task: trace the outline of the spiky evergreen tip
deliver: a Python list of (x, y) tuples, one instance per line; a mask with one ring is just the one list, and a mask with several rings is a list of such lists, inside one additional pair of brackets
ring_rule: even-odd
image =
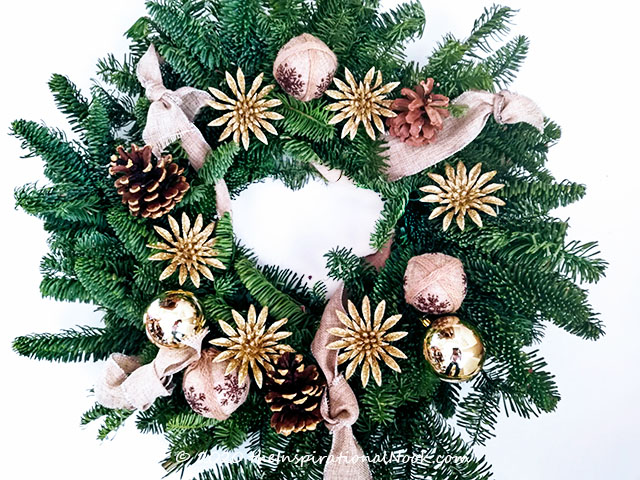
[[(272, 176), (297, 189), (317, 174), (313, 162), (342, 170), (358, 184), (379, 192), (387, 200), (371, 242), (379, 248), (394, 234), (394, 244), (388, 264), (379, 272), (340, 245), (326, 255), (331, 278), (344, 281), (354, 301), (366, 295), (403, 315), (402, 328), (411, 333), (397, 344), (410, 358), (401, 362), (402, 374), (388, 373), (384, 385), (354, 386), (362, 407), (354, 433), (368, 455), (381, 452), (423, 455), (424, 463), (370, 463), (375, 478), (382, 480), (406, 478), (483, 479), (490, 475), (486, 460), (474, 456), (470, 444), (484, 444), (492, 436), (500, 408), (527, 417), (554, 410), (560, 397), (552, 374), (532, 346), (541, 340), (549, 322), (583, 338), (596, 339), (604, 332), (579, 283), (601, 279), (607, 263), (598, 258), (597, 244), (567, 240), (568, 223), (552, 216), (553, 209), (575, 202), (584, 195), (584, 187), (566, 180), (557, 182), (545, 167), (548, 148), (559, 140), (560, 128), (548, 119), (543, 134), (524, 124), (504, 126), (489, 122), (480, 137), (450, 160), (497, 170), (506, 206), (482, 228), (443, 232), (439, 221), (428, 221), (429, 207), (419, 202), (418, 188), (428, 183), (426, 172), (389, 184), (384, 179), (383, 143), (359, 133), (353, 141), (340, 140), (328, 120), (324, 99), (302, 103), (276, 90), (285, 119), (267, 146), (254, 141), (246, 152), (233, 143), (216, 144), (220, 131), (206, 126), (214, 112), (204, 110), (195, 120), (213, 149), (200, 172), (185, 171), (192, 187), (175, 211), (204, 215), (206, 223), (215, 219), (215, 183), (224, 177), (233, 197), (252, 183)], [(178, 284), (158, 281), (161, 266), (149, 261), (146, 244), (155, 238), (152, 222), (131, 216), (120, 202), (106, 167), (117, 144), (140, 144), (149, 104), (135, 74), (135, 64), (152, 41), (164, 58), (163, 77), (167, 88), (221, 86), (225, 71), (241, 67), (249, 77), (264, 71), (269, 82), (277, 50), (292, 37), (305, 32), (318, 36), (338, 55), (339, 63), (360, 77), (374, 65), (386, 79), (410, 87), (430, 76), (438, 80), (440, 92), (453, 98), (468, 89), (498, 90), (510, 84), (526, 55), (529, 41), (521, 35), (502, 43), (515, 12), (504, 6), (489, 7), (474, 24), (469, 36), (460, 40), (448, 34), (421, 66), (404, 60), (404, 43), (422, 36), (425, 20), (420, 1), (412, 0), (384, 13), (373, 0), (155, 0), (148, 2), (149, 16), (139, 19), (127, 32), (132, 48), (122, 60), (109, 55), (97, 64), (101, 82), (85, 97), (66, 76), (54, 75), (49, 82), (56, 103), (79, 140), (71, 142), (63, 132), (25, 119), (12, 123), (12, 132), (22, 143), (27, 155), (42, 157), (49, 186), (27, 185), (16, 190), (16, 202), (24, 211), (43, 219), (51, 251), (42, 261), (42, 295), (59, 300), (93, 303), (104, 313), (104, 328), (80, 327), (55, 334), (34, 334), (16, 338), (13, 347), (21, 355), (53, 361), (96, 361), (115, 351), (139, 355), (144, 363), (156, 356), (157, 348), (146, 341), (140, 316), (152, 298)], [(194, 415), (177, 387), (171, 397), (159, 399), (148, 411), (135, 413), (96, 406), (82, 416), (82, 424), (102, 418), (99, 438), (106, 438), (132, 415), (140, 431), (165, 434), (170, 444), (163, 464), (168, 471), (180, 470), (218, 448), (233, 449), (244, 443), (253, 454), (327, 455), (332, 437), (326, 429), (283, 438), (268, 426), (271, 413), (258, 391), (252, 390), (245, 404), (223, 423)], [(459, 315), (476, 327), (486, 342), (487, 366), (464, 396), (458, 387), (440, 383), (423, 361), (420, 314), (404, 303), (402, 279), (410, 257), (427, 252), (442, 252), (462, 259), (468, 278), (468, 294)], [(293, 334), (289, 343), (305, 356), (325, 305), (326, 287), (320, 283), (309, 288), (301, 278), (276, 266), (259, 267), (253, 254), (237, 243), (228, 214), (217, 223), (219, 258), (227, 268), (197, 288), (211, 330), (217, 330), (217, 319), (231, 320), (231, 310), (246, 311), (250, 303), (268, 306), (277, 318), (287, 317)], [(199, 480), (240, 478), (321, 479), (323, 463), (261, 465), (243, 462), (201, 472)], [(445, 419), (452, 417), (468, 432), (472, 443), (465, 443)], [(439, 454), (461, 455), (468, 460), (458, 464), (438, 462)], [(168, 148), (178, 163), (188, 166), (184, 154), (176, 143)]]

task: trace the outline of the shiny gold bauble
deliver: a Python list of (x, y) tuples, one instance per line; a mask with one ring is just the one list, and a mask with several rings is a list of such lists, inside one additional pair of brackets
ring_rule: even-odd
[(198, 301), (192, 293), (180, 290), (166, 292), (154, 299), (145, 312), (144, 319), (146, 333), (151, 342), (160, 347), (178, 348), (183, 346), (183, 340), (201, 332), (204, 327), (204, 314)]
[(422, 321), (429, 328), (424, 341), (423, 353), (427, 361), (438, 377), (447, 382), (456, 383), (469, 380), (481, 371), (485, 356), (485, 349), (479, 334), (471, 327), (462, 322), (455, 316), (447, 316), (438, 318), (432, 322), (426, 320)]

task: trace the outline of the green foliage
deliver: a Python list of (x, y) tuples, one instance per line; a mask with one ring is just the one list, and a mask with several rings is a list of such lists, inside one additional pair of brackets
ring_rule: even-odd
[[(479, 229), (470, 223), (463, 233), (454, 227), (443, 233), (440, 219), (427, 220), (434, 206), (419, 202), (419, 187), (431, 183), (427, 172), (443, 173), (443, 164), (390, 184), (385, 178), (385, 143), (360, 131), (353, 140), (339, 138), (323, 99), (299, 102), (277, 88), (272, 95), (283, 102), (277, 109), (284, 117), (266, 145), (253, 139), (247, 151), (232, 142), (218, 143), (219, 129), (206, 126), (218, 113), (205, 107), (194, 120), (212, 149), (200, 171), (190, 168), (178, 141), (166, 148), (183, 167), (191, 188), (171, 216), (202, 214), (206, 222), (216, 221), (216, 251), (226, 268), (194, 290), (203, 305), (208, 326), (215, 335), (219, 319), (230, 321), (232, 308), (245, 314), (250, 304), (269, 307), (272, 320), (288, 317), (289, 344), (310, 360), (310, 344), (326, 304), (327, 286), (319, 282), (309, 288), (304, 278), (278, 266), (260, 265), (254, 255), (236, 242), (230, 214), (216, 218), (215, 184), (224, 179), (234, 197), (250, 184), (272, 176), (297, 189), (319, 174), (313, 165), (342, 170), (356, 185), (375, 191), (386, 201), (370, 243), (378, 249), (394, 238), (388, 261), (380, 271), (338, 244), (326, 256), (330, 278), (344, 282), (348, 298), (358, 305), (366, 294), (374, 302), (386, 301), (388, 314), (403, 314), (398, 328), (410, 333), (396, 344), (409, 358), (400, 361), (401, 375), (383, 367), (383, 384), (361, 387), (356, 376), (350, 381), (362, 408), (353, 432), (366, 453), (421, 455), (422, 462), (371, 463), (374, 479), (484, 479), (490, 476), (486, 460), (473, 456), (472, 445), (483, 445), (493, 436), (500, 410), (527, 418), (554, 410), (560, 398), (554, 378), (534, 347), (550, 322), (586, 339), (598, 339), (604, 332), (581, 284), (599, 281), (607, 267), (595, 244), (567, 238), (568, 222), (555, 218), (554, 210), (582, 199), (586, 187), (567, 180), (557, 181), (545, 167), (549, 148), (561, 138), (559, 126), (547, 119), (542, 133), (526, 124), (500, 125), (491, 119), (472, 143), (446, 161), (497, 171), (496, 181), (506, 184), (497, 194), (507, 203)], [(408, 88), (430, 76), (438, 81), (438, 92), (454, 98), (468, 89), (500, 90), (512, 82), (528, 51), (526, 37), (506, 38), (515, 11), (499, 5), (485, 9), (466, 39), (447, 34), (422, 65), (405, 61), (404, 44), (421, 36), (426, 22), (420, 1), (413, 0), (382, 13), (377, 0), (149, 0), (149, 15), (136, 21), (126, 34), (132, 46), (121, 61), (109, 54), (97, 64), (102, 83), (94, 85), (87, 97), (64, 75), (52, 75), (49, 85), (60, 111), (66, 116), (77, 141), (71, 141), (61, 131), (20, 119), (12, 124), (11, 133), (21, 141), (28, 157), (42, 157), (48, 185), (29, 184), (15, 190), (16, 204), (28, 213), (43, 220), (51, 252), (41, 260), (43, 297), (95, 304), (103, 313), (104, 327), (79, 327), (54, 334), (33, 334), (16, 338), (12, 348), (21, 355), (52, 361), (93, 361), (107, 358), (113, 352), (138, 355), (142, 364), (152, 362), (159, 349), (145, 339), (141, 317), (150, 300), (160, 292), (180, 287), (175, 277), (160, 283), (161, 262), (149, 262), (149, 243), (159, 240), (153, 226), (166, 226), (166, 219), (149, 220), (132, 216), (113, 187), (107, 164), (117, 145), (140, 144), (150, 103), (136, 77), (135, 66), (152, 41), (165, 60), (161, 68), (166, 88), (224, 86), (224, 73), (242, 67), (248, 82), (264, 71), (266, 84), (273, 83), (272, 66), (280, 46), (303, 31), (318, 36), (338, 55), (340, 79), (346, 66), (359, 79), (374, 65), (388, 82), (399, 81)], [(171, 396), (158, 399), (149, 409), (135, 414), (136, 427), (143, 432), (164, 435), (170, 444), (163, 465), (168, 472), (179, 471), (218, 450), (233, 450), (243, 445), (253, 454), (327, 455), (332, 437), (325, 428), (284, 438), (269, 426), (271, 414), (264, 401), (264, 392), (252, 387), (247, 400), (227, 421), (210, 420), (192, 412), (178, 386)], [(467, 389), (440, 382), (423, 358), (421, 313), (405, 303), (403, 277), (411, 256), (436, 251), (461, 258), (468, 280), (468, 293), (458, 315), (478, 330), (488, 353), (484, 370)], [(201, 472), (197, 480), (242, 478), (281, 479), (322, 479), (322, 463), (259, 465), (245, 461)], [(100, 419), (99, 439), (109, 438), (133, 412), (95, 406), (82, 416), (82, 425)], [(455, 432), (454, 424), (468, 432), (468, 443)], [(453, 116), (465, 116), (464, 105), (451, 108)], [(446, 455), (461, 456), (462, 462), (444, 462)]]
[(45, 174), (52, 182), (67, 182), (82, 185), (88, 180), (90, 170), (88, 168), (85, 160), (78, 151), (76, 146), (67, 141), (66, 137), (62, 132), (49, 129), (32, 121), (18, 120), (12, 123), (11, 134), (22, 140), (22, 148), (28, 152), (25, 158), (38, 156), (45, 160)]
[(231, 166), (235, 157), (240, 149), (239, 145), (232, 142), (224, 144), (212, 151), (208, 156), (204, 164), (198, 173), (198, 177), (207, 185), (215, 185), (216, 182), (223, 178), (226, 173)]
[(77, 87), (66, 77), (58, 74), (53, 74), (49, 82), (49, 87), (53, 94), (56, 104), (61, 112), (66, 115), (73, 130), (77, 132), (81, 130), (81, 126), (89, 114), (89, 104), (87, 100), (81, 93)]
[(247, 258), (239, 258), (234, 265), (235, 270), (250, 294), (264, 307), (268, 307), (272, 317), (278, 320), (286, 317), (288, 321), (285, 330), (296, 331), (296, 335), (288, 342), (295, 348), (306, 348), (310, 342), (312, 337), (308, 318), (301, 305), (285, 293), (279, 291)]
[(335, 127), (327, 122), (332, 118), (332, 114), (325, 107), (327, 103), (323, 101), (311, 102), (302, 102), (290, 96), (281, 94), (276, 97), (282, 101), (282, 105), (280, 108), (285, 117), (282, 122), (283, 130), (287, 133), (294, 136), (299, 136), (312, 141), (322, 142), (334, 138), (335, 132)]
[(74, 329), (64, 330), (58, 334), (35, 334), (18, 337), (13, 342), (13, 350), (22, 355), (41, 360), (68, 362), (81, 362), (102, 360), (107, 358), (112, 352), (135, 353), (139, 350), (140, 344), (144, 339), (144, 334), (134, 329), (128, 328), (112, 328), (78, 327)]

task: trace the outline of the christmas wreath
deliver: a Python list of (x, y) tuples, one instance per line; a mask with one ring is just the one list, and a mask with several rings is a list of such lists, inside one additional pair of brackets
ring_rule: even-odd
[[(585, 187), (565, 180), (558, 183), (545, 167), (547, 150), (560, 138), (560, 129), (527, 98), (505, 90), (527, 53), (527, 38), (519, 36), (494, 49), (507, 32), (515, 11), (498, 5), (484, 11), (465, 40), (447, 35), (423, 65), (405, 61), (402, 45), (421, 36), (426, 18), (417, 0), (383, 12), (374, 0), (164, 0), (148, 2), (148, 13), (126, 32), (132, 47), (123, 61), (109, 55), (98, 63), (99, 78), (86, 99), (68, 78), (55, 74), (48, 85), (78, 140), (32, 121), (16, 120), (11, 129), (30, 155), (43, 157), (49, 186), (26, 185), (15, 192), (18, 206), (42, 219), (50, 236), (50, 253), (42, 260), (42, 294), (53, 299), (94, 303), (104, 314), (102, 328), (81, 327), (55, 334), (35, 334), (16, 338), (13, 348), (22, 355), (54, 361), (105, 361), (104, 372), (93, 387), (97, 405), (82, 416), (82, 423), (102, 420), (101, 439), (133, 416), (141, 431), (165, 434), (170, 449), (162, 464), (168, 472), (180, 470), (217, 450), (247, 447), (244, 460), (202, 472), (200, 479), (246, 478), (303, 479), (489, 478), (489, 466), (471, 450), (491, 438), (500, 407), (524, 417), (554, 410), (560, 397), (551, 372), (532, 346), (541, 340), (548, 321), (582, 337), (596, 339), (604, 332), (579, 283), (598, 281), (606, 266), (593, 244), (566, 240), (568, 224), (554, 217), (550, 211), (581, 199)], [(384, 202), (367, 257), (339, 247), (326, 254), (327, 269), (337, 285), (307, 284), (303, 278), (277, 265), (265, 265), (234, 236), (230, 200), (251, 184), (269, 177), (277, 178), (295, 190), (314, 177), (377, 192)], [(469, 436), (465, 441), (448, 420), (454, 417)], [(443, 455), (465, 458), (465, 462), (444, 462)], [(255, 461), (287, 454), (288, 461)], [(468, 392), (461, 394), (460, 382), (472, 379)]]

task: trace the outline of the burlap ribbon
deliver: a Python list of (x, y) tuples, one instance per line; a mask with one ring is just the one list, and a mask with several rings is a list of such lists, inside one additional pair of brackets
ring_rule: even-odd
[(337, 363), (338, 351), (325, 348), (332, 341), (337, 339), (327, 332), (330, 328), (342, 326), (336, 314), (336, 310), (344, 311), (344, 287), (340, 286), (326, 306), (317, 332), (311, 346), (311, 350), (326, 378), (328, 387), (322, 399), (321, 412), (327, 427), (331, 432), (333, 437), (332, 445), (329, 457), (325, 465), (324, 480), (370, 480), (372, 476), (364, 452), (357, 442), (353, 434), (352, 427), (359, 415), (359, 407), (354, 393), (342, 375), (338, 374)]
[(542, 131), (544, 122), (544, 115), (533, 101), (526, 97), (504, 90), (496, 94), (484, 91), (467, 91), (451, 102), (457, 105), (464, 105), (468, 107), (467, 111), (460, 117), (447, 119), (444, 123), (443, 130), (439, 132), (436, 142), (418, 147), (409, 145), (396, 138), (387, 134), (385, 138), (388, 148), (384, 155), (388, 157), (387, 161), (388, 167), (387, 174), (390, 181), (395, 181), (407, 176), (413, 175), (449, 157), (462, 149), (470, 143), (480, 134), (488, 119), (492, 114), (497, 123), (506, 124), (525, 122)]
[(167, 348), (161, 347), (156, 357), (151, 363), (141, 366), (138, 358), (117, 353), (112, 354), (107, 361), (104, 370), (95, 387), (96, 401), (107, 408), (132, 410), (136, 409), (145, 410), (149, 408), (158, 397), (170, 395), (173, 391), (172, 376), (200, 358), (202, 341), (209, 330), (205, 330), (183, 341), (184, 346), (180, 348)]
[[(201, 168), (207, 156), (212, 151), (199, 129), (192, 123), (198, 111), (213, 97), (205, 91), (189, 87), (182, 87), (174, 91), (167, 89), (163, 83), (160, 67), (160, 57), (152, 43), (145, 54), (141, 57), (136, 70), (138, 79), (145, 90), (145, 94), (151, 102), (148, 112), (146, 125), (142, 135), (145, 143), (152, 146), (153, 153), (158, 157), (167, 146), (174, 141), (179, 140), (189, 159), (191, 166), (196, 169)], [(231, 211), (231, 205), (229, 193), (225, 182), (222, 178), (215, 186), (217, 211), (220, 216)]]

